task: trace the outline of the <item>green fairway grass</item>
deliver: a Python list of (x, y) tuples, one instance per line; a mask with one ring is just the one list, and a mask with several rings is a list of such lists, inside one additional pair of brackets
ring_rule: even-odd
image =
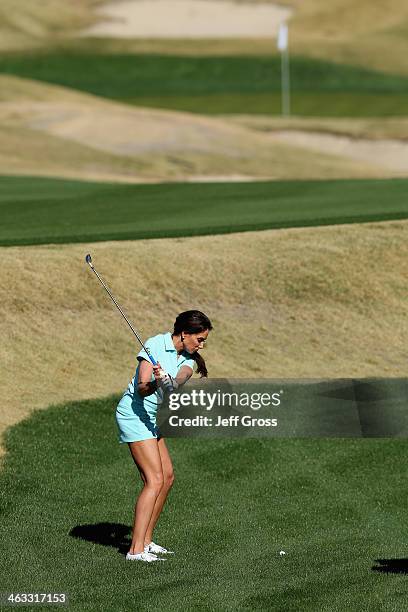
[[(322, 92), (318, 93), (310, 91), (298, 92), (291, 92), (291, 114), (295, 116), (312, 117), (352, 117), (356, 118), (406, 116), (408, 111), (408, 93), (400, 93), (396, 94), (384, 93), (374, 95), (369, 92), (356, 93), (352, 92)], [(282, 111), (282, 102), (280, 92), (257, 93), (212, 93), (204, 95), (161, 95), (129, 98), (125, 102), (146, 107), (166, 109), (212, 115), (248, 114), (253, 115), (280, 115)]]
[[(5, 54), (0, 57), (0, 72), (57, 84), (132, 104), (186, 110), (201, 113), (280, 113), (279, 96), (281, 85), (279, 56), (241, 57), (237, 56), (203, 57), (191, 57), (139, 54), (103, 54), (92, 52), (76, 52), (66, 50), (29, 54)], [(408, 81), (406, 77), (389, 75), (350, 66), (293, 56), (291, 60), (291, 80), (293, 113), (301, 115), (339, 116), (381, 116), (406, 114), (408, 95)]]
[(375, 439), (299, 440), (218, 440), (174, 439), (168, 441), (176, 472), (175, 485), (156, 532), (156, 540), (177, 553), (164, 563), (142, 565), (124, 561), (124, 555), (128, 547), (134, 500), (141, 483), (126, 446), (118, 445), (114, 413), (117, 396), (104, 399), (74, 403), (41, 411), (6, 432), (7, 453), (0, 477), (1, 527), (2, 550), (0, 557), (2, 592), (68, 593), (69, 610), (264, 610), (311, 611), (393, 611), (407, 609), (406, 574), (376, 572), (373, 567), (387, 567), (401, 558), (400, 568), (407, 573), (405, 537), (406, 495), (401, 483), (405, 477), (406, 440)]
[(181, 183), (149, 185), (130, 185), (108, 184), (26, 177), (0, 177), (0, 246), (21, 245), (204, 235), (276, 228), (390, 220), (408, 218), (408, 180), (371, 180), (287, 181), (243, 183), (205, 183), (201, 184)]

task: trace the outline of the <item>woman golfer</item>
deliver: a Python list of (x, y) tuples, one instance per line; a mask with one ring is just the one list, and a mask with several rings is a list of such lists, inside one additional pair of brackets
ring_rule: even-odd
[(178, 315), (174, 324), (173, 333), (160, 334), (148, 339), (145, 345), (159, 365), (153, 366), (145, 350), (141, 350), (137, 357), (138, 363), (135, 375), (119, 403), (116, 412), (116, 419), (119, 429), (121, 443), (128, 443), (134, 461), (140, 473), (144, 486), (136, 502), (131, 547), (125, 559), (148, 562), (163, 560), (156, 555), (171, 552), (153, 542), (153, 531), (174, 480), (172, 463), (167, 447), (156, 426), (156, 413), (165, 392), (170, 392), (186, 382), (193, 374), (194, 365), (197, 365), (197, 371), (202, 377), (208, 376), (204, 360), (198, 352), (204, 345), (212, 326), (208, 317), (200, 311), (190, 310)]

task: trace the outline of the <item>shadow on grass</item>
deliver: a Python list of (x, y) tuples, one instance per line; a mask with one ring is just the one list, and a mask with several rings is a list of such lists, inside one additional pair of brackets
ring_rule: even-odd
[(376, 559), (377, 566), (373, 566), (372, 570), (383, 573), (408, 574), (408, 558), (401, 559)]
[(81, 525), (74, 527), (69, 533), (70, 536), (83, 540), (105, 546), (109, 546), (117, 549), (119, 553), (124, 554), (128, 551), (131, 541), (130, 537), (131, 529), (129, 526), (122, 524), (104, 522), (106, 523), (101, 523)]

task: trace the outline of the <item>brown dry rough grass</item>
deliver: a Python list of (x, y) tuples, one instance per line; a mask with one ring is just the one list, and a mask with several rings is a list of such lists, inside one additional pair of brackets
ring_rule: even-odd
[(18, 50), (39, 47), (45, 44), (52, 44), (64, 37), (94, 22), (95, 18), (93, 9), (100, 4), (102, 0), (70, 0), (66, 2), (59, 0), (1, 0), (0, 7), (0, 50)]
[[(404, 0), (359, 0), (331, 0), (327, 3), (320, 0), (281, 0), (280, 4), (287, 5), (296, 9), (290, 23), (290, 45), (293, 53), (369, 67), (393, 73), (408, 74), (408, 64), (406, 60), (408, 52), (408, 3)], [(0, 4), (0, 50), (27, 49), (41, 46), (60, 45), (69, 41), (72, 35), (98, 20), (95, 8), (103, 4), (102, 0), (71, 0), (65, 3), (60, 0), (3, 0)], [(103, 50), (192, 54), (235, 54), (276, 53), (276, 41), (268, 39), (238, 40), (202, 40), (192, 41), (156, 40), (103, 41)], [(73, 44), (87, 45), (86, 41), (80, 41)], [(251, 0), (254, 4), (259, 0)]]
[(358, 0), (332, 0), (325, 2), (318, 0), (285, 0), (284, 3), (295, 8), (294, 16), (290, 23), (292, 47), (294, 53), (300, 53), (310, 57), (329, 59), (350, 64), (356, 64), (393, 73), (408, 74), (408, 65), (406, 61), (408, 50), (408, 3), (404, 0)]
[(64, 88), (2, 75), (0, 79), (0, 174), (23, 174), (123, 181), (184, 180), (196, 177), (242, 175), (249, 178), (268, 178), (272, 179), (388, 177), (394, 173), (381, 166), (381, 159), (366, 162), (357, 162), (341, 156), (308, 151), (301, 147), (271, 142), (268, 135), (252, 128), (234, 124), (226, 120), (170, 111), (135, 108)]
[(102, 396), (122, 390), (132, 375), (137, 347), (129, 331), (84, 262), (84, 254), (92, 252), (95, 264), (144, 337), (169, 329), (177, 313), (188, 308), (198, 308), (208, 313), (215, 325), (205, 355), (211, 377), (328, 377), (407, 376), (408, 340), (408, 221), (396, 222), (283, 230), (209, 237), (57, 246), (1, 248), (0, 289), (0, 363), (2, 375), (0, 431), (24, 417), (32, 410), (65, 401)]
[(291, 117), (287, 118), (262, 115), (226, 115), (222, 117), (229, 122), (244, 126), (260, 132), (270, 132), (284, 130), (299, 130), (309, 132), (319, 132), (324, 134), (345, 135), (354, 138), (376, 140), (390, 139), (404, 141), (408, 141), (408, 117), (366, 118), (339, 118)]

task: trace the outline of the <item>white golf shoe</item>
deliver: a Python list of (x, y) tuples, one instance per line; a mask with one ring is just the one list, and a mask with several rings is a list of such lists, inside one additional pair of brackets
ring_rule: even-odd
[(151, 543), (145, 546), (144, 551), (146, 553), (153, 553), (154, 555), (161, 554), (174, 554), (174, 552), (154, 543), (155, 542), (151, 542)]
[(151, 562), (160, 561), (165, 561), (165, 559), (161, 559), (154, 554), (148, 553), (150, 552), (145, 551), (145, 552), (134, 554), (132, 554), (128, 552), (126, 556), (126, 560), (135, 561)]

